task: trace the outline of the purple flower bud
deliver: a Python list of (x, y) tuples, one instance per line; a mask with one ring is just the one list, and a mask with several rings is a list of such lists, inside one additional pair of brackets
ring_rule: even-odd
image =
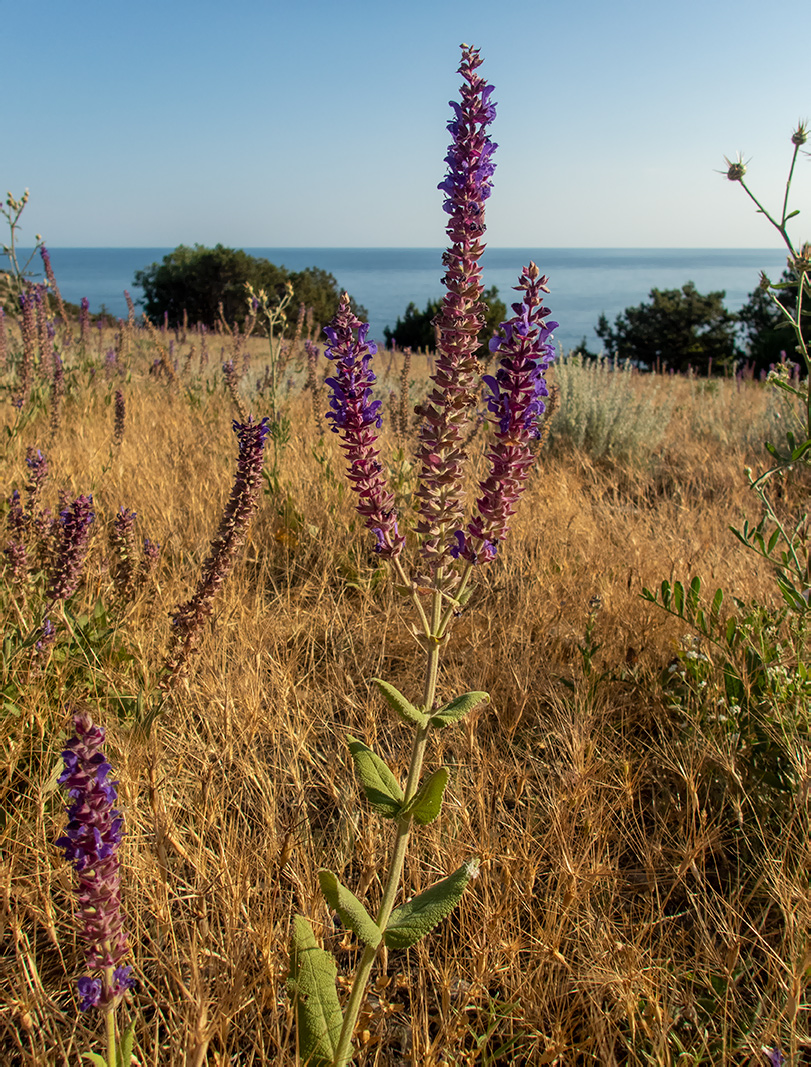
[(103, 750), (105, 731), (94, 725), (89, 715), (81, 712), (74, 717), (75, 735), (69, 740), (63, 753), (64, 769), (58, 780), (70, 797), (66, 833), (56, 841), (57, 847), (64, 849), (66, 859), (73, 864), (78, 877), (77, 901), (80, 936), (87, 946), (87, 967), (102, 972), (101, 978), (85, 977), (79, 980), (78, 987), (82, 1011), (96, 1006), (109, 1011), (130, 986), (129, 968), (119, 966), (127, 950), (127, 940), (122, 917), (118, 850), (121, 842), (123, 819), (116, 807), (117, 799), (116, 783), (109, 780), (110, 766)]
[(376, 444), (379, 435), (374, 431), (382, 425), (381, 402), (372, 398), (372, 386), (376, 379), (370, 367), (371, 359), (377, 350), (376, 344), (365, 341), (369, 327), (352, 314), (348, 294), (343, 294), (338, 311), (329, 326), (323, 330), (329, 341), (324, 355), (335, 363), (335, 376), (325, 380), (331, 391), (330, 404), (332, 410), (325, 417), (332, 422), (332, 431), (338, 434), (348, 462), (347, 476), (359, 499), (357, 510), (365, 518), (367, 528), (374, 532), (377, 540), (375, 550), (385, 558), (394, 559), (401, 553), (405, 538), (399, 533), (393, 496), (388, 489)]

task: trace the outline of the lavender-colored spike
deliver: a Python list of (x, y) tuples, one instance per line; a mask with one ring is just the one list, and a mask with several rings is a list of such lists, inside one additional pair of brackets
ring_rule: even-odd
[(479, 260), (484, 250), (484, 204), (490, 194), (495, 146), (485, 133), (496, 112), (490, 99), (493, 89), (476, 72), (481, 63), (478, 50), (462, 45), (461, 103), (450, 102), (455, 115), (448, 127), (453, 139), (447, 156), (448, 174), (439, 187), (447, 194), (444, 207), (450, 218), (447, 229), (451, 244), (442, 259), (447, 271), (442, 281), (447, 291), (435, 323), (439, 333), (437, 358), (432, 389), (421, 408), (419, 513), (417, 530), (421, 537), (421, 553), (436, 583), (446, 585), (456, 580), (442, 573), (453, 554), (453, 533), (463, 515), (463, 487), (464, 433), (475, 398), (478, 365), (475, 354), (484, 320), (483, 290)]
[(56, 841), (57, 847), (64, 849), (66, 859), (73, 864), (78, 877), (79, 933), (87, 948), (87, 967), (101, 973), (101, 977), (79, 979), (78, 988), (82, 1011), (97, 1007), (107, 1011), (112, 1009), (131, 985), (130, 968), (120, 966), (127, 951), (127, 938), (123, 922), (118, 851), (121, 843), (123, 819), (117, 807), (117, 783), (109, 780), (111, 768), (104, 752), (105, 731), (95, 725), (89, 715), (81, 712), (74, 717), (75, 735), (69, 740), (63, 753), (64, 769), (58, 780), (70, 797), (66, 833)]
[(375, 430), (382, 426), (381, 402), (372, 398), (372, 386), (376, 379), (370, 367), (371, 358), (377, 351), (375, 343), (365, 341), (369, 327), (352, 314), (348, 294), (343, 294), (338, 311), (324, 332), (329, 340), (324, 355), (335, 363), (335, 376), (325, 380), (331, 391), (330, 404), (332, 411), (325, 416), (332, 424), (332, 430), (339, 435), (348, 463), (347, 476), (353, 488), (360, 498), (357, 509), (377, 538), (376, 550), (385, 558), (393, 559), (399, 555), (404, 545), (404, 537), (399, 533), (393, 495), (388, 489), (376, 445), (378, 435)]
[(203, 623), (212, 614), (214, 598), (233, 567), (238, 549), (244, 541), (251, 520), (258, 505), (266, 439), (270, 431), (268, 418), (264, 418), (258, 423), (249, 415), (244, 423), (233, 422), (233, 427), (239, 442), (239, 452), (236, 475), (230, 498), (209, 555), (204, 564), (201, 577), (194, 595), (188, 602), (177, 607), (173, 616), (172, 642), (167, 666), (169, 674), (165, 684), (171, 685), (182, 675)]
[(457, 530), (454, 554), (472, 563), (486, 563), (494, 558), (499, 542), (504, 540), (517, 502), (534, 459), (530, 443), (541, 436), (539, 419), (545, 408), (543, 398), (548, 396), (544, 373), (555, 356), (551, 333), (559, 323), (544, 320), (550, 310), (543, 306), (543, 294), (548, 293), (546, 277), (541, 277), (536, 265), (532, 262), (523, 271), (517, 289), (523, 293), (523, 301), (512, 305), (515, 316), (502, 325), (503, 338), (491, 340), (490, 349), (500, 354), (500, 362), (495, 376), (485, 376), (484, 381), (490, 392), (487, 402), (495, 439), (488, 457), (491, 465), (488, 477), (479, 484), (483, 495), (477, 499), (477, 513), (468, 525), (467, 534)]
[(49, 594), (52, 600), (66, 600), (74, 593), (79, 584), (87, 551), (91, 525), (96, 517), (92, 509), (92, 496), (82, 495), (60, 513), (61, 528), (55, 561), (52, 573)]
[(46, 457), (39, 449), (29, 448), (27, 452), (26, 461), (30, 474), (26, 489), (28, 498), (27, 507), (29, 520), (34, 518), (39, 506), (39, 499), (48, 474), (48, 462)]
[(114, 415), (114, 440), (115, 444), (120, 446), (123, 441), (125, 431), (126, 411), (125, 397), (121, 389), (115, 390)]

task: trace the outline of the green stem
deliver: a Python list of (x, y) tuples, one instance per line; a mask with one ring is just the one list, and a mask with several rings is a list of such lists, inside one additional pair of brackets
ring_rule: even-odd
[[(377, 948), (367, 945), (364, 949), (354, 977), (352, 989), (344, 1013), (342, 1027), (333, 1063), (335, 1067), (346, 1067), (352, 1055), (351, 1042), (364, 997), (370, 973), (377, 954)], [(384, 931), (394, 906), (401, 879), (408, 847), (412, 821), (412, 815), (406, 815), (398, 820), (387, 880), (376, 919), (378, 927)], [(433, 596), (430, 628), (426, 626), (425, 638), (427, 645), (424, 692), (423, 698), (425, 711), (432, 710), (435, 700), (442, 626), (442, 594), (435, 590)], [(417, 728), (414, 739), (410, 764), (404, 794), (404, 803), (408, 804), (418, 789), (430, 724), (426, 723)]]
[[(117, 1067), (117, 1047), (114, 1003), (109, 1003), (105, 1010), (106, 1052), (108, 1067)], [(104, 992), (109, 996), (113, 983), (114, 967), (105, 967), (104, 972)]]
[(757, 207), (760, 212), (763, 213), (770, 223), (778, 230), (792, 255), (796, 258), (796, 253), (786, 230), (785, 225), (785, 219), (782, 223), (778, 223), (754, 195), (743, 180), (741, 179), (740, 184), (744, 190)]
[(791, 183), (794, 169), (799, 150), (800, 145), (795, 145), (794, 151), (787, 180), (782, 211), (782, 222), (784, 228), (785, 226), (787, 209)]

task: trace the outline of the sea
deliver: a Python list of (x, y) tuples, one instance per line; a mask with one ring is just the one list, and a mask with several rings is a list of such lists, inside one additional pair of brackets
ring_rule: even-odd
[[(589, 350), (598, 351), (601, 345), (594, 331), (601, 313), (611, 321), (626, 308), (646, 301), (652, 288), (675, 289), (692, 280), (700, 293), (724, 290), (727, 306), (732, 312), (740, 308), (757, 286), (761, 270), (777, 281), (786, 264), (786, 252), (775, 249), (663, 249), (487, 248), (482, 259), (484, 285), (497, 287), (501, 298), (509, 307), (521, 268), (532, 259), (549, 278), (550, 293), (546, 301), (553, 319), (559, 322), (554, 339), (566, 351), (581, 344), (584, 337)], [(294, 271), (313, 266), (326, 270), (368, 311), (370, 337), (382, 342), (386, 325), (393, 328), (411, 301), (421, 308), (442, 295), (442, 250), (426, 248), (246, 248), (247, 252)], [(93, 312), (105, 311), (119, 318), (127, 314), (124, 290), (128, 290), (136, 304), (144, 294), (134, 283), (135, 272), (159, 261), (172, 250), (168, 248), (49, 248), (56, 277), (64, 298), (76, 304), (86, 296)], [(38, 255), (31, 264), (35, 269), (41, 266)]]

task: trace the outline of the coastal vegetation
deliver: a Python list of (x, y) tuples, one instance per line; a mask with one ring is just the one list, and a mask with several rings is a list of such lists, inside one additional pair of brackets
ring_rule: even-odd
[[(16, 305), (0, 318), (3, 517), (0, 767), (4, 964), (0, 972), (0, 1057), (10, 1064), (289, 1064), (329, 1067), (381, 1064), (800, 1064), (809, 1054), (811, 803), (810, 549), (811, 400), (801, 302), (810, 291), (811, 245), (793, 246), (786, 230), (790, 178), (807, 129), (798, 125), (781, 221), (771, 218), (790, 250), (794, 307), (767, 278), (762, 286), (791, 328), (791, 352), (761, 381), (754, 371), (718, 378), (604, 357), (595, 361), (555, 352), (548, 280), (533, 262), (518, 269), (518, 300), (482, 354), (481, 241), (494, 166), (487, 128), (496, 114), (477, 50), (464, 44), (444, 189), (449, 245), (435, 352), (377, 351), (345, 293), (327, 322), (302, 300), (289, 334), (294, 280), (247, 279), (232, 310), (198, 322), (186, 310), (91, 325), (87, 304), (68, 315), (44, 245), (42, 285), (15, 266)], [(727, 173), (752, 198), (740, 159)]]

